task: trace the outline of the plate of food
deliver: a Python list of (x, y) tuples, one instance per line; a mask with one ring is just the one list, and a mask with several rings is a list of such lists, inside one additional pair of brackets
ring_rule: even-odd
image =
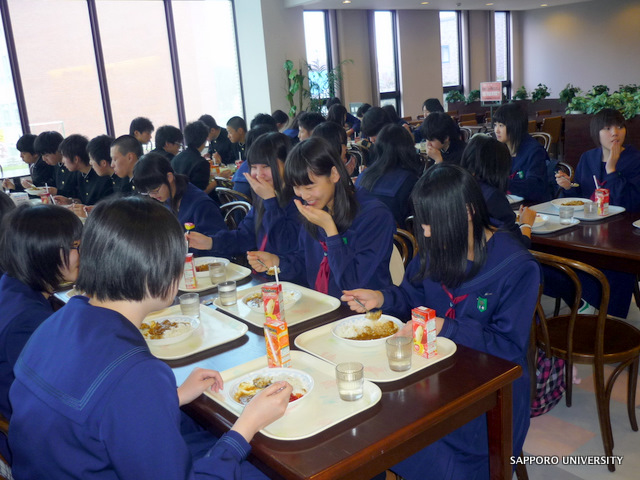
[(205, 278), (209, 278), (209, 269), (208, 265), (211, 263), (222, 263), (226, 266), (230, 263), (229, 259), (217, 257), (206, 256), (204, 257), (198, 257), (194, 259), (194, 264), (196, 272), (197, 277)]
[(44, 194), (48, 192), (46, 187), (34, 187), (36, 186), (29, 188), (25, 188), (25, 192), (33, 196), (39, 196)]
[(149, 320), (147, 319), (143, 320), (140, 330), (146, 340), (150, 345), (159, 346), (175, 344), (189, 338), (199, 326), (200, 322), (197, 318), (183, 315), (170, 315), (165, 318)]
[[(241, 301), (254, 312), (259, 313), (264, 313), (264, 309), (262, 297), (262, 291), (250, 293), (242, 297)], [(289, 306), (293, 305), (301, 299), (302, 295), (300, 291), (293, 289), (283, 289), (283, 298), (285, 309)]]
[(243, 407), (249, 403), (258, 393), (272, 384), (279, 381), (287, 381), (293, 388), (289, 401), (289, 406), (293, 406), (306, 397), (312, 390), (314, 386), (314, 381), (312, 376), (303, 371), (291, 368), (269, 368), (267, 367), (244, 375), (234, 380), (227, 393), (230, 399), (237, 404)]
[(345, 318), (334, 325), (331, 330), (333, 336), (350, 345), (358, 347), (369, 347), (384, 344), (386, 339), (396, 333), (405, 324), (397, 318), (382, 314), (379, 319), (375, 320), (367, 318), (365, 314), (360, 314)]
[(566, 198), (558, 198), (551, 201), (552, 205), (554, 205), (557, 209), (561, 206), (570, 206), (574, 207), (574, 211), (576, 211), (584, 209), (584, 205), (588, 203), (592, 203), (591, 200), (583, 198), (575, 197), (570, 197)]
[(548, 220), (548, 216), (546, 215), (540, 214), (536, 214), (536, 215), (532, 228), (538, 228), (544, 226)]

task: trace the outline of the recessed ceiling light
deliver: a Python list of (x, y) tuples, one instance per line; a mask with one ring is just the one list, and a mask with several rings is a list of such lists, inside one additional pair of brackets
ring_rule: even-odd
[(421, 2), (421, 5), (427, 5), (430, 3), (428, 2)]
[(484, 5), (488, 6), (492, 6), (495, 4), (493, 3), (487, 3)]
[(543, 7), (547, 7), (549, 5), (547, 4), (542, 4), (539, 6)]
[(351, 0), (343, 0), (343, 2), (341, 3), (346, 4), (350, 4), (351, 2)]

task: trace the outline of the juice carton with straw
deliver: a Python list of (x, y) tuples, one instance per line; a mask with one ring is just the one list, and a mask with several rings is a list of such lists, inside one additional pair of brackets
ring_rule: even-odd
[(284, 303), (281, 283), (270, 283), (262, 286), (262, 293), (265, 316), (264, 330), (268, 363), (268, 367), (291, 367), (290, 351), (288, 329), (284, 314)]
[(196, 289), (198, 285), (197, 284), (197, 280), (195, 267), (192, 253), (187, 253), (186, 255), (184, 269), (184, 274), (185, 285), (186, 289)]
[(595, 198), (597, 206), (598, 215), (603, 216), (607, 215), (609, 212), (609, 203), (610, 197), (609, 190), (604, 188), (597, 188), (595, 191)]
[(436, 314), (435, 310), (423, 306), (412, 309), (413, 339), (413, 347), (415, 353), (427, 359), (437, 356), (436, 335), (436, 325), (435, 318)]

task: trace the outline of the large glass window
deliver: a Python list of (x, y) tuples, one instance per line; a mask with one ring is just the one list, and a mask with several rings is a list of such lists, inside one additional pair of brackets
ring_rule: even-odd
[(388, 11), (376, 11), (374, 15), (376, 53), (376, 59), (379, 93), (380, 93), (381, 105), (390, 104), (398, 110), (400, 97), (397, 70), (397, 49), (395, 23), (395, 17), (394, 12)]
[(510, 97), (509, 91), (510, 87), (510, 41), (509, 18), (509, 13), (504, 11), (494, 12), (494, 28), (495, 50), (495, 81), (503, 81), (503, 87), (507, 88), (506, 95)]
[(460, 27), (459, 12), (453, 11), (440, 11), (440, 30), (442, 57), (442, 79), (445, 90), (453, 88), (461, 88), (462, 84), (462, 75), (460, 51)]
[(328, 41), (328, 34), (327, 13), (324, 11), (305, 11), (303, 14), (305, 38), (306, 58), (309, 68), (308, 77), (311, 94), (313, 98), (320, 99), (328, 98), (331, 96), (328, 73), (332, 69), (331, 60), (330, 45)]
[[(186, 121), (193, 121), (204, 113), (211, 114), (221, 126), (232, 116), (243, 116), (243, 111), (232, 4), (229, 0), (183, 0), (172, 2), (185, 109)], [(215, 19), (213, 35), (208, 23), (202, 23), (206, 19)]]

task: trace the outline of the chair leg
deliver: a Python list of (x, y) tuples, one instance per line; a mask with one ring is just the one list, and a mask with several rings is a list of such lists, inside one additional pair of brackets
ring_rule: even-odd
[[(526, 466), (523, 462), (521, 463), (517, 463), (515, 471), (517, 480), (529, 480), (527, 469), (526, 470)], [(521, 459), (525, 457), (523, 457), (523, 453), (522, 450), (519, 456)]]
[(573, 374), (573, 363), (571, 359), (567, 359), (565, 362), (565, 385), (566, 389), (565, 394), (565, 401), (567, 407), (571, 407), (572, 403), (572, 396)]
[(636, 278), (634, 284), (633, 294), (637, 307), (640, 308), (640, 275), (636, 275)]
[[(597, 404), (598, 416), (605, 454), (606, 456), (611, 457), (613, 453), (613, 443), (610, 418), (609, 405), (609, 397), (605, 388), (603, 365), (593, 365), (594, 379), (594, 384)], [(615, 471), (615, 465), (609, 463), (608, 468), (611, 472)]]
[(636, 388), (638, 379), (639, 361), (640, 360), (637, 356), (634, 361), (630, 364), (628, 374), (628, 397), (627, 401), (628, 405), (628, 412), (631, 425), (633, 431), (638, 431), (638, 428), (636, 416), (635, 400), (636, 396)]
[(558, 316), (559, 314), (560, 309), (561, 305), (561, 298), (559, 297), (555, 299), (554, 316)]

